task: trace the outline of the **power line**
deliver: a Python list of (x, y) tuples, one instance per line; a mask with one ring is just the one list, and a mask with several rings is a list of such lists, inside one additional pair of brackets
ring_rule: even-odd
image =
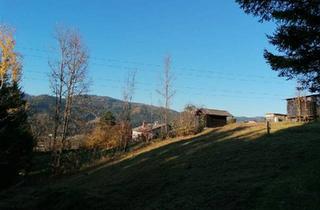
[[(196, 79), (198, 78), (215, 79), (224, 80), (228, 80), (244, 82), (265, 82), (274, 84), (278, 84), (280, 83), (268, 80), (266, 80), (260, 79), (262, 80), (243, 78), (238, 78), (234, 76), (225, 74), (226, 75), (219, 75), (218, 73), (214, 73), (217, 75), (214, 75), (197, 72), (192, 74), (187, 74), (179, 75), (179, 78), (183, 78), (183, 77), (192, 79), (192, 81), (200, 81)], [(104, 65), (104, 66), (99, 64), (98, 66), (103, 66), (104, 68), (109, 67), (107, 68), (123, 69), (130, 70), (135, 69), (139, 69), (139, 71), (146, 72), (153, 72), (151, 71), (141, 69), (143, 68), (137, 67), (131, 67), (119, 65), (114, 65), (108, 64), (110, 65)], [(161, 71), (158, 71), (158, 73), (161, 73)], [(92, 63), (90, 63), (94, 65), (96, 64)], [(31, 72), (33, 71), (28, 71)]]
[[(247, 91), (233, 90), (233, 91), (229, 89), (223, 89), (217, 91), (225, 92), (230, 92), (237, 93), (241, 94), (246, 93), (259, 95), (263, 94), (264, 95), (268, 95), (277, 97), (281, 97), (281, 96), (277, 94), (263, 93), (251, 91)], [(123, 82), (122, 80), (118, 79), (113, 79), (109, 78), (100, 77), (95, 79), (95, 80), (102, 81), (106, 81), (119, 83)], [(179, 88), (193, 90), (205, 90), (205, 88), (188, 86), (176, 86)], [(154, 86), (154, 84), (149, 82), (136, 82), (136, 84), (145, 86), (150, 87)], [(213, 90), (210, 89), (210, 91), (216, 91), (218, 90), (213, 89)], [(35, 72), (38, 73), (43, 73), (41, 72)], [(154, 88), (156, 88), (155, 86)]]
[[(185, 67), (174, 67), (173, 70), (181, 70), (190, 72), (194, 72), (198, 73), (198, 72), (214, 74), (220, 74), (220, 75), (224, 74), (228, 76), (233, 75), (239, 77), (252, 78), (252, 77), (261, 79), (265, 79), (272, 78), (273, 80), (273, 77), (257, 75), (249, 74), (240, 74), (231, 72), (227, 73), (221, 71), (217, 71), (202, 69), (193, 68)], [(143, 66), (147, 66), (159, 68), (163, 68), (161, 64), (153, 64), (141, 62), (123, 60), (119, 59), (104, 58), (92, 56), (90, 56), (90, 59), (104, 61), (102, 64), (94, 62), (91, 62), (91, 64), (96, 65), (104, 65), (105, 63), (104, 62), (115, 62), (125, 64), (130, 64)], [(54, 50), (47, 50), (36, 48), (24, 47), (20, 47), (20, 48), (31, 51), (43, 52), (52, 53), (56, 53), (56, 51)], [(47, 58), (42, 56), (36, 55), (30, 55), (25, 54), (28, 56), (32, 56), (42, 58)]]
[[(213, 96), (232, 97), (237, 97), (238, 100), (239, 98), (246, 99), (260, 99), (268, 97), (269, 98), (274, 98), (281, 99), (286, 98), (280, 95), (265, 93), (260, 93), (251, 91), (249, 92), (240, 91), (220, 90), (214, 89), (209, 91), (216, 93), (215, 94), (209, 93), (204, 93), (205, 89), (203, 88), (182, 87), (175, 87), (178, 91), (178, 93), (190, 94), (190, 91), (186, 91), (188, 90), (203, 91), (201, 92), (194, 92), (193, 94), (206, 96), (207, 95)], [(118, 85), (99, 85), (95, 84), (94, 87), (98, 88), (105, 87), (110, 88), (121, 89), (122, 87), (123, 86), (119, 85), (119, 80), (109, 79), (101, 79), (101, 80), (110, 82), (111, 83), (115, 83)], [(149, 93), (155, 91), (155, 87), (151, 88), (140, 82), (137, 82), (137, 86), (140, 91), (144, 91)], [(31, 77), (23, 77), (23, 79), (30, 80), (36, 80), (43, 81), (43, 78)], [(252, 97), (253, 96), (245, 96), (242, 94), (259, 95), (260, 97), (256, 96)], [(219, 94), (219, 92), (221, 92), (224, 94)], [(229, 93), (227, 94), (224, 93)]]
[[(278, 94), (263, 93), (259, 92), (249, 91), (233, 90), (227, 89), (211, 89), (198, 87), (186, 86), (182, 86), (178, 85), (176, 86), (179, 91), (182, 92), (181, 90), (185, 90), (202, 91), (221, 92), (233, 93), (234, 94), (239, 94), (244, 95), (242, 94), (260, 95), (285, 98), (284, 97)], [(145, 81), (143, 82), (140, 81), (135, 83), (139, 86), (140, 86), (149, 88), (148, 90), (150, 91), (150, 86), (151, 88), (152, 89), (156, 89), (156, 87), (154, 83), (146, 82)], [(100, 78), (96, 78), (95, 81), (107, 81), (110, 83), (122, 83), (123, 81), (119, 79), (113, 79), (109, 78), (99, 77)], [(50, 74), (39, 71), (31, 71), (34, 73), (40, 74), (48, 76)], [(43, 80), (43, 78), (39, 78), (31, 77), (34, 79)], [(99, 85), (95, 84), (94, 86), (96, 87)]]
[[(191, 78), (194, 83), (198, 79), (195, 78), (203, 77), (207, 79), (229, 80), (236, 81), (249, 82), (264, 81), (270, 83), (275, 83), (272, 81), (267, 81), (264, 76), (255, 76), (249, 75), (247, 76), (243, 75), (239, 75), (232, 73), (236, 76), (233, 76), (224, 72), (202, 70), (191, 68), (182, 67), (184, 68), (174, 68), (172, 69), (187, 71), (185, 72), (190, 72), (189, 74), (179, 75), (179, 77)], [(102, 63), (91, 62), (92, 65), (103, 66), (104, 68), (127, 69), (138, 69), (143, 72), (162, 72), (160, 71), (151, 71), (135, 66), (125, 66), (128, 64), (140, 65), (145, 67), (150, 66), (157, 68), (162, 68), (162, 65), (137, 62), (126, 61), (117, 59), (110, 59), (94, 57), (91, 57), (91, 59), (105, 61)], [(262, 95), (262, 97), (254, 97), (257, 98), (274, 97), (278, 97), (285, 98), (281, 96), (276, 94), (260, 93), (252, 91), (243, 91), (235, 90), (237, 91), (223, 90), (218, 90), (214, 89), (212, 90), (208, 90), (204, 88), (198, 87), (182, 86), (184, 87), (178, 86), (180, 92), (190, 94), (190, 92), (185, 90), (203, 91), (194, 94), (201, 95), (209, 95), (202, 92), (205, 91), (215, 92), (232, 93), (237, 95), (215, 94), (213, 96), (232, 97), (236, 97), (240, 94)], [(56, 51), (53, 50), (51, 51), (34, 48), (19, 47), (21, 48), (39, 52), (48, 52), (52, 53)], [(99, 77), (94, 80), (99, 80), (106, 81), (117, 83), (122, 82), (121, 80), (110, 79), (104, 78)], [(142, 86), (147, 86), (149, 87), (154, 85), (154, 83), (142, 82), (137, 82), (138, 85)], [(42, 55), (34, 54), (26, 54), (26, 56), (34, 57), (39, 58), (49, 58)], [(29, 71), (27, 72), (42, 74), (49, 74), (49, 72), (35, 71)], [(25, 79), (30, 79), (43, 80), (43, 79), (33, 77), (33, 78), (26, 77)], [(110, 64), (108, 63), (120, 63), (120, 65)], [(252, 97), (240, 96), (243, 98), (254, 98)], [(150, 88), (143, 89), (150, 92)], [(95, 84), (94, 87), (102, 87)], [(112, 88), (117, 88), (117, 86), (112, 86)], [(111, 87), (109, 86), (102, 86), (105, 87)], [(255, 79), (250, 78), (254, 77)], [(246, 79), (249, 77), (250, 79)]]

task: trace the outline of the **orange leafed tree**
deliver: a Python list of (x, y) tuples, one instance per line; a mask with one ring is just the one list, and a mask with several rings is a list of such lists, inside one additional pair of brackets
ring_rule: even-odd
[(110, 149), (116, 148), (119, 147), (119, 140), (121, 137), (121, 126), (119, 125), (114, 125), (114, 126), (103, 123), (100, 122), (90, 135), (89, 134), (86, 142), (85, 145), (88, 148)]
[(20, 80), (21, 74), (21, 64), (20, 60), (21, 58), (18, 53), (17, 54), (14, 50), (15, 46), (15, 41), (13, 35), (13, 30), (9, 27), (5, 25), (0, 25), (0, 87), (1, 89), (6, 79), (11, 79), (13, 83), (14, 82), (18, 82)]

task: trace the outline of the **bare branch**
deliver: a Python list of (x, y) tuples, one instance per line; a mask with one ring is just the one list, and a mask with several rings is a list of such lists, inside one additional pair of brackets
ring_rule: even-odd
[(172, 89), (173, 76), (171, 72), (171, 58), (170, 56), (166, 56), (164, 60), (164, 69), (162, 79), (162, 90), (156, 90), (156, 91), (162, 98), (164, 103), (163, 106), (163, 120), (166, 125), (165, 128), (164, 134), (167, 135), (168, 131), (167, 124), (168, 126), (169, 120), (169, 113), (170, 105), (172, 101), (172, 99), (176, 93), (176, 91)]
[[(53, 149), (55, 151), (65, 149), (66, 143), (69, 133), (69, 125), (72, 119), (71, 118), (75, 96), (83, 95), (88, 89), (87, 76), (88, 60), (89, 58), (87, 50), (83, 43), (79, 34), (76, 30), (60, 27), (56, 29), (55, 38), (58, 44), (58, 58), (48, 62), (51, 69), (50, 80), (50, 85), (52, 92), (56, 97), (55, 112), (54, 122)], [(54, 167), (60, 167), (60, 155), (56, 155), (54, 162)], [(57, 148), (57, 140), (59, 136), (60, 144), (60, 148)], [(65, 103), (63, 107), (62, 100), (65, 99)]]

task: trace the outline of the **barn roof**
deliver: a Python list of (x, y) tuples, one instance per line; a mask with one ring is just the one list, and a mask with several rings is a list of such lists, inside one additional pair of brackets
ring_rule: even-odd
[(203, 108), (199, 110), (204, 114), (209, 115), (222, 116), (229, 117), (233, 116), (227, 111), (223, 110), (211, 109), (207, 109)]
[[(309, 97), (307, 98), (312, 97), (320, 97), (320, 94), (311, 94), (313, 95), (300, 96), (303, 97)], [(292, 100), (297, 98), (299, 97), (292, 97), (290, 98), (285, 99), (287, 100)]]
[(287, 114), (277, 113), (267, 113), (264, 115), (269, 115), (282, 116), (287, 116)]

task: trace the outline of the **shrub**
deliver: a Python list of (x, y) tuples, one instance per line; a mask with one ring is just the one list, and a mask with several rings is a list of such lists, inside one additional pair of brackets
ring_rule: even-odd
[(227, 120), (227, 124), (232, 124), (236, 123), (236, 118), (232, 117), (233, 118), (230, 118)]
[(113, 126), (103, 123), (99, 123), (99, 124), (87, 138), (85, 142), (85, 147), (87, 148), (91, 148), (108, 149), (115, 148), (119, 146), (119, 140), (121, 137), (121, 129), (119, 125), (115, 125)]
[(176, 119), (174, 124), (175, 132), (176, 135), (179, 136), (194, 135), (200, 132), (204, 129), (204, 122), (203, 117), (195, 115), (197, 109), (195, 106), (191, 105), (187, 105), (184, 110), (185, 111), (181, 112), (177, 119)]

